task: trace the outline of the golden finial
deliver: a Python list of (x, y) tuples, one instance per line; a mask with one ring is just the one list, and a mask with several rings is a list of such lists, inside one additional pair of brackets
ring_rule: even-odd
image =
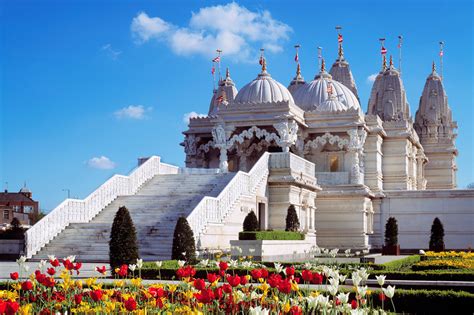
[(436, 71), (436, 66), (434, 60), (432, 63), (432, 73), (435, 73)]
[(386, 62), (386, 57), (384, 53), (382, 63), (382, 72), (386, 70), (387, 67)]
[(227, 79), (230, 78), (230, 72), (228, 66), (226, 69), (226, 77)]
[(324, 58), (322, 58), (321, 65), (321, 72), (325, 72), (326, 71), (325, 66), (325, 62)]
[(297, 67), (296, 75), (297, 77), (301, 76), (301, 72), (300, 65), (298, 62)]
[(389, 67), (392, 68), (393, 68), (393, 58), (391, 54), (390, 56), (389, 63)]
[(343, 51), (342, 43), (339, 43), (339, 47), (338, 52), (339, 59), (343, 59), (344, 52)]
[(266, 60), (263, 56), (262, 63), (262, 74), (264, 71), (265, 73), (267, 68), (266, 65)]

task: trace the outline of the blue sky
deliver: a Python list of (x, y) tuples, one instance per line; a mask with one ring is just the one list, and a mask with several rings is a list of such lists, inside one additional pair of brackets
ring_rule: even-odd
[(438, 41), (445, 40), (444, 82), (454, 116), (459, 125), (457, 144), (460, 153), (458, 159), (458, 186), (463, 187), (474, 180), (473, 118), (473, 7), (471, 1), (337, 1), (241, 1), (233, 3), (213, 1), (19, 1), (1, 1), (1, 36), (0, 179), (3, 187), (7, 181), (10, 190), (18, 190), (25, 180), (44, 210), (51, 210), (66, 197), (65, 188), (70, 189), (73, 197), (85, 197), (114, 173), (126, 174), (136, 165), (137, 156), (161, 155), (164, 161), (181, 166), (184, 160), (183, 148), (179, 144), (183, 139), (181, 132), (187, 128), (182, 116), (190, 112), (207, 113), (212, 89), (210, 57), (219, 44), (224, 51), (221, 65), (230, 67), (232, 77), (239, 88), (254, 78), (258, 72), (258, 48), (265, 46), (269, 72), (276, 79), (287, 85), (295, 73), (293, 44), (301, 43), (300, 58), (304, 77), (309, 81), (317, 71), (316, 46), (322, 46), (328, 65), (335, 59), (337, 50), (336, 25), (343, 25), (345, 55), (351, 65), (358, 87), (362, 105), (366, 110), (371, 84), (367, 78), (380, 70), (379, 37), (386, 37), (389, 53), (396, 55), (397, 35), (403, 34), (403, 78), (413, 116), (417, 108), (422, 89), (433, 59), (438, 63)]

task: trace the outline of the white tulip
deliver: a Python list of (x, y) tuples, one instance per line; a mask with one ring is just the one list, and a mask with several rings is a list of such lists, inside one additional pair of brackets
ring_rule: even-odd
[(206, 267), (208, 266), (209, 261), (208, 259), (204, 259), (203, 261), (202, 259), (199, 263), (201, 266)]
[(316, 297), (316, 299), (317, 303), (320, 307), (324, 309), (328, 307), (330, 303), (329, 302), (329, 296), (325, 296), (321, 294)]
[(334, 296), (338, 291), (338, 286), (337, 284), (333, 285), (334, 284), (330, 285), (327, 288), (328, 292), (332, 295)]
[(141, 269), (143, 266), (143, 259), (137, 259), (136, 266), (139, 268), (137, 269)]
[(376, 276), (377, 281), (380, 286), (383, 286), (385, 281), (386, 277), (385, 275), (378, 275), (380, 276)]
[(133, 273), (135, 271), (137, 266), (134, 264), (130, 264), (129, 267), (129, 268)]
[(361, 252), (359, 251), (357, 251), (355, 252), (356, 256), (359, 256)]
[(341, 293), (343, 292), (340, 293), (336, 296), (339, 301), (343, 304), (347, 303), (349, 299), (349, 294), (351, 293)]
[(421, 255), (425, 255), (427, 253), (423, 250), (419, 250), (419, 254)]
[(24, 264), (26, 261), (26, 256), (21, 256), (20, 258), (16, 260), (17, 264), (20, 265)]
[(269, 310), (262, 308), (259, 306), (254, 307), (250, 307), (249, 310), (249, 314), (252, 315), (267, 315), (269, 314)]
[(185, 265), (186, 261), (182, 260), (178, 260), (178, 265), (179, 267), (183, 267)]
[(277, 273), (281, 273), (283, 270), (284, 269), (282, 265), (278, 263), (274, 263), (275, 268)]
[(50, 260), (54, 260), (53, 261), (57, 258), (56, 257), (55, 255), (48, 255), (48, 259)]
[(41, 260), (38, 265), (38, 269), (42, 270), (46, 265), (47, 261), (45, 260)]
[(236, 260), (231, 260), (233, 259), (229, 260), (229, 267), (234, 268), (238, 267), (238, 261)]
[(384, 288), (382, 289), (384, 293), (387, 297), (391, 299), (392, 298), (393, 298), (395, 291), (395, 286), (390, 286), (390, 285), (386, 288)]
[(357, 287), (357, 291), (361, 297), (364, 297), (366, 295), (368, 287), (366, 286), (362, 286), (364, 287)]
[(341, 284), (345, 284), (344, 283), (347, 277), (346, 275), (339, 275), (339, 280)]
[(157, 267), (157, 268), (161, 268), (163, 263), (162, 261), (156, 261), (155, 263)]
[(361, 275), (360, 277), (359, 272), (355, 271), (353, 272), (352, 273), (352, 277), (353, 285), (355, 286), (359, 286), (359, 285), (362, 280)]
[(351, 252), (351, 249), (348, 249), (344, 251), (346, 257), (349, 257)]

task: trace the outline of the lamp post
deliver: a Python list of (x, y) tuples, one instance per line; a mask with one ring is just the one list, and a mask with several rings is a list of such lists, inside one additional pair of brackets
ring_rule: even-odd
[(62, 191), (67, 191), (67, 197), (69, 200), (70, 196), (70, 189), (66, 188), (67, 189), (62, 189)]

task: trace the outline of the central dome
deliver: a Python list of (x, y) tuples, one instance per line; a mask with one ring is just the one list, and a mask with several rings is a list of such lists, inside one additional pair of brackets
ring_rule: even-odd
[(262, 72), (252, 81), (240, 89), (234, 101), (236, 103), (256, 104), (261, 103), (268, 103), (289, 102), (295, 104), (292, 96), (288, 89), (280, 83), (272, 78), (266, 70), (265, 60), (262, 66)]
[(324, 62), (321, 71), (315, 78), (314, 80), (303, 86), (302, 86), (295, 92), (294, 97), (295, 104), (307, 111), (317, 110), (321, 106), (330, 98), (328, 91), (328, 86), (330, 85), (336, 99), (339, 102), (347, 109), (353, 108), (356, 109), (360, 109), (359, 101), (352, 91), (341, 83), (332, 79), (331, 75), (326, 72), (324, 68)]

